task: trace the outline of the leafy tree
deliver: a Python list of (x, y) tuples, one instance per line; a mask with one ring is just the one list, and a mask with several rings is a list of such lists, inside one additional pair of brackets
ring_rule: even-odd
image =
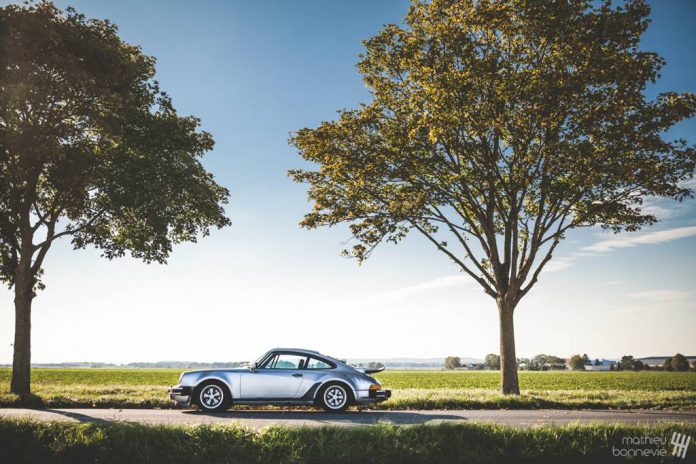
[(583, 354), (582, 358), (583, 358), (584, 365), (591, 365), (591, 362), (587, 354)]
[(455, 369), (456, 368), (461, 367), (461, 360), (459, 357), (449, 356), (445, 359), (445, 368), (449, 370)]
[(634, 360), (633, 356), (627, 355), (621, 357), (621, 359), (619, 363), (621, 370), (633, 370), (636, 361)]
[(696, 371), (696, 360), (692, 362), (691, 367), (692, 370)]
[(355, 239), (353, 248), (343, 252), (363, 261), (383, 242), (399, 243), (411, 230), (421, 235), (475, 281), (496, 303), (499, 319), (502, 370), (501, 389), (504, 394), (519, 394), (513, 316), (518, 303), (532, 289), (566, 232), (579, 227), (600, 226), (618, 232), (654, 223), (658, 218), (640, 208), (644, 197), (686, 198), (692, 192), (679, 183), (691, 177), (696, 163), (696, 150), (684, 141), (666, 141), (662, 135), (674, 124), (696, 113), (696, 94), (666, 93), (649, 102), (643, 92), (647, 84), (655, 81), (664, 62), (657, 54), (637, 49), (648, 23), (649, 5), (639, 0), (612, 7), (610, 1), (537, 2), (505, 1), (414, 0), (403, 26), (389, 25), (365, 43), (367, 49), (358, 68), (371, 92), (374, 100), (358, 109), (339, 112), (339, 119), (297, 131), (291, 141), (304, 159), (316, 164), (318, 168), (290, 171), (292, 179), (309, 184), (309, 196), (315, 205), (300, 224), (308, 228), (348, 223)]
[(499, 370), (500, 368), (500, 356), (492, 353), (485, 356), (484, 367), (485, 365), (486, 369), (495, 370)]
[(535, 356), (530, 360), (530, 361), (528, 365), (529, 370), (540, 371), (540, 370), (544, 370), (544, 367), (546, 363), (546, 355), (540, 354)]
[(600, 366), (602, 365), (601, 361), (597, 358), (596, 358), (593, 364), (595, 366)]
[(645, 369), (645, 365), (642, 361), (638, 360), (635, 360), (633, 366), (633, 370), (636, 371), (641, 371)]
[(585, 361), (584, 357), (579, 355), (580, 354), (577, 354), (570, 357), (568, 364), (571, 370), (584, 370), (585, 366)]
[(222, 227), (229, 224), (222, 207), (229, 195), (201, 165), (199, 158), (214, 145), (210, 134), (198, 131), (199, 119), (177, 115), (171, 101), (154, 80), (155, 58), (143, 55), (140, 48), (120, 41), (116, 26), (107, 21), (90, 20), (70, 9), (63, 12), (47, 1), (23, 6), (11, 5), (0, 8), (0, 279), (14, 289), (16, 323), (11, 391), (23, 395), (30, 393), (30, 322), (32, 301), (42, 284), (43, 262), (52, 244), (61, 237), (69, 237), (75, 249), (95, 246), (109, 259), (129, 254), (147, 262), (165, 263), (174, 244), (206, 235), (211, 226)]
[(685, 356), (678, 353), (672, 357), (670, 363), (673, 371), (684, 372), (689, 370), (689, 363)]
[(663, 370), (666, 371), (673, 371), (672, 360), (674, 358), (670, 357), (666, 359), (663, 364)]

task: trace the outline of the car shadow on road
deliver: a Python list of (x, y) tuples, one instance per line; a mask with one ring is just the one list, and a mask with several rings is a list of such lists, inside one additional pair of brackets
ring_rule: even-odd
[(113, 422), (113, 421), (108, 419), (96, 417), (89, 415), (75, 412), (71, 412), (64, 410), (59, 410), (46, 408), (42, 410), (48, 412), (58, 415), (61, 415), (81, 422), (85, 422), (105, 424)]
[(283, 421), (294, 422), (314, 422), (365, 425), (384, 423), (403, 425), (445, 421), (465, 421), (469, 419), (458, 415), (449, 414), (444, 411), (435, 413), (412, 411), (348, 411), (340, 413), (335, 413), (316, 411), (288, 410), (232, 410), (224, 412), (212, 413), (191, 410), (182, 412), (194, 416), (208, 416), (221, 419), (240, 420), (266, 420), (282, 424)]

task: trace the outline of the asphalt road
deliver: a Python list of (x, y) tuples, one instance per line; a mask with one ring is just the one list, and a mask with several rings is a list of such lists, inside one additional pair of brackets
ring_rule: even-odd
[(147, 424), (238, 424), (253, 428), (260, 428), (272, 425), (303, 426), (355, 426), (388, 423), (396, 425), (477, 422), (496, 423), (522, 427), (545, 424), (589, 423), (595, 422), (641, 424), (664, 422), (685, 422), (696, 423), (696, 411), (647, 411), (643, 410), (623, 411), (585, 410), (449, 410), (397, 411), (350, 411), (343, 413), (326, 413), (318, 411), (288, 410), (284, 411), (254, 410), (229, 411), (224, 413), (205, 413), (196, 411), (132, 409), (9, 409), (0, 409), (0, 417), (106, 423), (116, 421), (137, 422)]

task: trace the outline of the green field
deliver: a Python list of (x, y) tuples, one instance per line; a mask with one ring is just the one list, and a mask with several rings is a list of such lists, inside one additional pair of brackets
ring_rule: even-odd
[[(381, 409), (407, 409), (506, 408), (613, 408), (696, 409), (696, 373), (658, 372), (520, 372), (521, 395), (517, 397), (503, 396), (498, 393), (499, 373), (490, 371), (386, 371), (376, 376), (384, 386), (393, 390), (392, 400), (375, 406)], [(31, 375), (36, 404), (55, 407), (172, 407), (166, 396), (167, 386), (177, 383), (179, 370), (118, 369), (34, 369)], [(20, 404), (19, 398), (9, 393), (10, 369), (0, 369), (0, 406), (15, 406)]]
[[(153, 463), (296, 463), (397, 463), (401, 464), (472, 463), (516, 463), (685, 462), (672, 456), (669, 440), (673, 432), (696, 435), (696, 427), (692, 424), (666, 424), (646, 426), (612, 425), (571, 425), (552, 427), (515, 428), (488, 424), (450, 424), (403, 426), (378, 425), (366, 427), (321, 427), (317, 428), (271, 427), (256, 431), (232, 425), (218, 426), (151, 426), (123, 423), (97, 424), (54, 422), (40, 422), (0, 419), (0, 462), (17, 464), (28, 463)], [(625, 446), (625, 437), (659, 437), (665, 440), (663, 445)], [(654, 452), (664, 452), (663, 456), (627, 457), (630, 450), (637, 448)], [(690, 449), (687, 461), (694, 456)]]

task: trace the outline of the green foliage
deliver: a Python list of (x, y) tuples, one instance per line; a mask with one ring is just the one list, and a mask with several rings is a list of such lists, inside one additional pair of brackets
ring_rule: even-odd
[(273, 427), (255, 431), (235, 426), (150, 426), (123, 423), (103, 424), (53, 423), (4, 420), (0, 421), (0, 460), (18, 464), (39, 462), (47, 464), (89, 462), (135, 464), (157, 462), (197, 464), (202, 463), (357, 463), (474, 463), (605, 462), (623, 462), (622, 458), (612, 458), (612, 446), (621, 447), (623, 437), (660, 436), (670, 438), (673, 432), (696, 434), (696, 426), (683, 424), (642, 425), (570, 425), (555, 427), (518, 428), (488, 424), (449, 424), (406, 426), (378, 425), (366, 427), (345, 427), (295, 428)]
[(689, 370), (689, 364), (687, 358), (681, 354), (677, 353), (676, 355), (672, 357), (670, 363), (673, 370), (679, 372), (685, 372)]
[(663, 370), (666, 371), (670, 372), (674, 370), (673, 368), (672, 361), (673, 358), (671, 357), (667, 358), (666, 358), (663, 364)]
[(450, 356), (445, 358), (445, 369), (451, 370), (456, 368), (461, 367), (461, 359), (458, 357)]
[(0, 199), (0, 279), (12, 286), (19, 271), (30, 265), (33, 284), (38, 286), (43, 259), (54, 240), (69, 235), (75, 248), (95, 246), (109, 259), (129, 253), (148, 262), (164, 262), (176, 242), (193, 241), (213, 228), (229, 224), (222, 207), (229, 195), (203, 167), (199, 158), (214, 146), (210, 133), (199, 131), (200, 122), (196, 117), (178, 115), (171, 100), (154, 79), (155, 59), (143, 54), (140, 48), (121, 41), (116, 26), (108, 21), (89, 19), (73, 10), (62, 11), (49, 2), (0, 7)]
[(485, 356), (484, 365), (487, 369), (492, 370), (499, 370), (500, 368), (500, 356), (492, 353)]
[(571, 370), (579, 371), (583, 371), (585, 367), (585, 359), (581, 356), (578, 354), (571, 356), (570, 360), (569, 358), (568, 364)]
[(556, 370), (565, 369), (566, 364), (564, 359), (553, 355), (538, 354), (530, 360), (527, 365), (527, 369), (534, 371)]
[(633, 356), (628, 355), (624, 355), (619, 362), (618, 365), (621, 370), (633, 370), (635, 369), (636, 361), (633, 357)]

